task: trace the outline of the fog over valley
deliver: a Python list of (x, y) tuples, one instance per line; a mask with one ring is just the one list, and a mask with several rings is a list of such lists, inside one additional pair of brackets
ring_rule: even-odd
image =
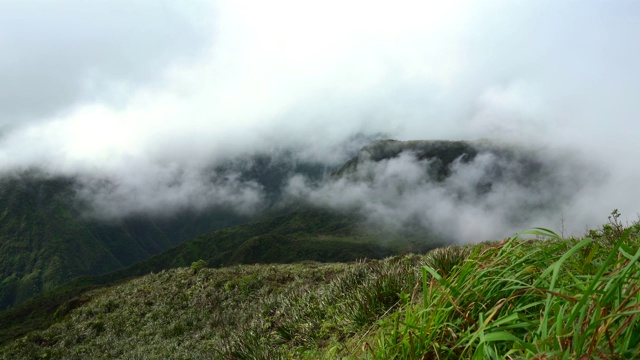
[(640, 213), (638, 179), (640, 92), (639, 3), (632, 1), (412, 1), (328, 1), (313, 3), (285, 0), (262, 2), (245, 0), (133, 1), (86, 2), (68, 0), (52, 2), (0, 1), (0, 167), (3, 177), (72, 178), (74, 198), (88, 217), (113, 221), (139, 215), (169, 217), (186, 210), (196, 213), (215, 207), (250, 218), (285, 204), (305, 204), (361, 215), (365, 225), (396, 229), (418, 228), (460, 244), (501, 238), (538, 225), (576, 236), (605, 222), (613, 208), (623, 213), (622, 221), (634, 221)]

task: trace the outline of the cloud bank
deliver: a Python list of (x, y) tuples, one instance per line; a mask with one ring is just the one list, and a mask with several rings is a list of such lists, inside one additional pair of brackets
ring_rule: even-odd
[[(640, 106), (635, 99), (640, 91), (640, 48), (634, 45), (640, 32), (640, 5), (633, 1), (579, 3), (575, 1), (410, 1), (327, 1), (316, 4), (287, 0), (275, 0), (264, 4), (251, 1), (87, 2), (68, 0), (52, 3), (44, 1), (0, 2), (0, 120), (0, 169), (3, 173), (36, 166), (54, 174), (80, 176), (100, 201), (124, 213), (154, 208), (180, 208), (187, 205), (237, 201), (239, 210), (259, 205), (261, 190), (252, 182), (231, 177), (210, 187), (209, 169), (229, 158), (284, 148), (291, 149), (302, 159), (337, 166), (354, 150), (345, 145), (357, 134), (407, 139), (498, 139), (550, 149), (546, 156), (554, 163), (560, 148), (582, 154), (583, 166), (607, 173), (607, 180), (596, 187), (581, 188), (569, 201), (566, 219), (577, 227), (598, 225), (614, 207), (633, 220), (638, 211), (636, 184), (640, 172), (630, 162), (640, 154), (636, 139), (639, 129)], [(435, 205), (440, 190), (420, 187)], [(498, 220), (509, 214), (496, 205), (480, 212), (494, 211)], [(411, 161), (394, 165), (411, 175)], [(105, 178), (110, 185), (94, 190), (96, 180)], [(461, 170), (458, 178), (475, 175)], [(470, 210), (469, 218), (482, 215)]]
[(345, 212), (361, 214), (371, 228), (429, 231), (435, 237), (451, 242), (472, 242), (500, 238), (528, 227), (561, 223), (563, 214), (574, 212), (573, 201), (582, 190), (598, 188), (605, 181), (604, 174), (584, 166), (581, 160), (566, 154), (549, 159), (547, 151), (506, 147), (476, 143), (471, 148), (448, 164), (435, 157), (424, 157), (408, 148), (397, 156), (377, 159), (369, 149), (362, 150), (357, 160), (330, 181), (317, 185), (310, 184), (304, 176), (291, 177), (286, 192), (297, 201), (302, 201)]

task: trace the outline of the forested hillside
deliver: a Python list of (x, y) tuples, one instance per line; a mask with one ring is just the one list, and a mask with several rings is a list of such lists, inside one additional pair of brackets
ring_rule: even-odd
[[(18, 173), (5, 175), (0, 181), (0, 310), (21, 303), (34, 295), (50, 290), (77, 276), (102, 274), (126, 267), (170, 248), (190, 238), (216, 230), (249, 221), (261, 213), (240, 214), (227, 207), (214, 207), (198, 210), (187, 208), (167, 213), (135, 213), (120, 217), (114, 216), (107, 218), (95, 215), (95, 206), (77, 195), (84, 185), (81, 178), (54, 176), (38, 170), (31, 170)], [(274, 202), (280, 197), (281, 184), (292, 171), (304, 173), (313, 178), (322, 178), (324, 169), (313, 163), (294, 163), (284, 154), (279, 155), (276, 162), (270, 155), (257, 155), (224, 163), (211, 171), (212, 182), (219, 176), (233, 174), (240, 177), (245, 181), (256, 181), (266, 195), (265, 206)]]

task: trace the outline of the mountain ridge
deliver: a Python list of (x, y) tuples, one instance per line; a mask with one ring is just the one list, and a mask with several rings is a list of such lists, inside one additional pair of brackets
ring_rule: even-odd
[[(286, 188), (286, 182), (299, 166), (287, 161), (271, 160), (266, 156), (252, 163), (259, 167), (240, 160), (246, 179), (268, 179), (270, 189), (275, 193), (273, 205), (261, 216), (247, 223), (202, 234), (189, 240), (181, 239), (162, 252), (137, 260), (131, 257), (127, 267), (86, 274), (76, 279), (72, 276), (49, 287), (47, 293), (24, 306), (5, 313), (7, 324), (21, 324), (20, 317), (32, 314), (37, 319), (45, 318), (68, 302), (74, 303), (85, 290), (172, 268), (189, 266), (201, 260), (213, 267), (221, 267), (237, 264), (262, 263), (289, 263), (299, 261), (351, 261), (362, 258), (381, 258), (400, 253), (421, 252), (456, 241), (428, 229), (423, 224), (404, 221), (399, 227), (389, 228), (382, 222), (373, 222), (358, 208), (338, 208), (314, 203), (308, 199), (292, 196)], [(393, 161), (411, 161), (422, 168), (426, 177), (420, 183), (432, 181), (438, 186), (460, 166), (471, 165), (480, 154), (488, 154), (499, 160), (489, 165), (491, 179), (482, 178), (468, 187), (479, 197), (492, 190), (492, 178), (498, 182), (508, 180), (522, 181), (525, 185), (544, 178), (546, 170), (539, 165), (541, 160), (527, 150), (485, 142), (451, 141), (406, 141), (383, 140), (366, 146), (340, 167), (328, 179), (326, 168), (316, 165), (311, 166), (312, 191), (332, 182), (367, 182), (367, 172), (379, 165)], [(104, 224), (99, 224), (91, 230), (111, 242), (111, 247), (117, 250), (123, 241), (120, 234), (151, 240), (156, 240), (182, 233), (193, 233), (194, 229), (221, 218), (202, 216), (201, 221), (186, 213), (175, 215), (183, 230), (160, 223), (148, 223), (146, 219), (128, 218), (125, 228), (110, 228)], [(5, 294), (17, 289), (10, 283), (21, 280), (10, 275), (4, 278)], [(465, 193), (449, 192), (459, 201), (464, 200)], [(21, 300), (25, 300), (38, 291), (22, 292)], [(37, 195), (28, 208), (38, 209)], [(37, 282), (39, 273), (26, 280)], [(224, 165), (230, 168), (238, 167), (232, 161)], [(272, 164), (290, 164), (281, 169)], [(54, 202), (50, 202), (53, 210), (57, 209)], [(373, 168), (365, 163), (373, 162)], [(518, 162), (523, 159), (525, 166)], [(545, 205), (538, 202), (534, 206)], [(60, 201), (68, 198), (61, 196)]]
[[(20, 303), (44, 291), (52, 289), (77, 276), (105, 274), (128, 266), (157, 254), (193, 237), (219, 229), (247, 222), (256, 218), (256, 214), (243, 215), (221, 206), (197, 210), (187, 208), (168, 214), (142, 214), (136, 213), (116, 218), (103, 218), (93, 213), (94, 204), (87, 203), (86, 197), (78, 197), (78, 190), (83, 186), (80, 178), (46, 173), (36, 168), (17, 173), (5, 174), (0, 180), (0, 288), (0, 310)], [(291, 153), (279, 154), (258, 154), (245, 158), (221, 164), (211, 171), (213, 183), (217, 174), (235, 173), (245, 181), (257, 181), (263, 189), (269, 204), (279, 199), (280, 183), (293, 171), (301, 171), (311, 178), (321, 177), (325, 170), (318, 164), (301, 161), (297, 163), (291, 161)]]

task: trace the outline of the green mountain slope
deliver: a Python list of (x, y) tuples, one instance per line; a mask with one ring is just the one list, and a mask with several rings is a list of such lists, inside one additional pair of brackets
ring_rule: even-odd
[(215, 212), (180, 218), (166, 219), (135, 217), (105, 222), (84, 217), (74, 197), (74, 187), (78, 185), (73, 179), (44, 177), (38, 175), (25, 174), (0, 180), (0, 309), (20, 303), (37, 294), (54, 288), (74, 277), (92, 274), (101, 274), (125, 267), (165, 250), (189, 237), (205, 232), (239, 222), (239, 217), (218, 218)]
[[(249, 161), (231, 162), (223, 166), (238, 170), (248, 180), (254, 179), (268, 189), (276, 205), (261, 218), (251, 223), (208, 233), (183, 242), (184, 238), (233, 222), (234, 217), (224, 213), (189, 214), (180, 213), (160, 221), (144, 217), (123, 219), (115, 224), (84, 220), (69, 200), (74, 181), (61, 179), (37, 179), (29, 183), (28, 179), (9, 179), (2, 199), (7, 217), (2, 232), (3, 256), (7, 257), (1, 293), (6, 304), (18, 303), (43, 290), (48, 292), (9, 311), (0, 313), (0, 320), (5, 326), (0, 332), (0, 342), (53, 322), (52, 313), (64, 313), (82, 303), (82, 294), (88, 290), (147, 274), (190, 265), (201, 260), (213, 267), (257, 263), (288, 263), (306, 260), (328, 262), (377, 259), (394, 254), (425, 251), (446, 243), (441, 236), (436, 237), (421, 225), (415, 227), (408, 223), (392, 231), (361, 220), (367, 215), (357, 211), (350, 212), (325, 209), (280, 200), (282, 188), (288, 177), (305, 167), (288, 158), (284, 161), (266, 157), (257, 157)], [(483, 177), (469, 187), (480, 194), (491, 192), (492, 182), (513, 181), (532, 184), (533, 191), (551, 170), (539, 158), (524, 150), (483, 143), (440, 141), (421, 141), (401, 142), (388, 140), (372, 143), (337, 171), (328, 181), (344, 178), (356, 183), (367, 181), (367, 173), (357, 170), (363, 164), (393, 159), (408, 151), (429, 170), (424, 181), (445, 182), (455, 164), (471, 163), (479, 154), (490, 152), (497, 160), (490, 169), (489, 177)], [(326, 168), (311, 165), (307, 172), (317, 181), (326, 174)], [(543, 205), (535, 200), (531, 206), (523, 205), (522, 210), (527, 213)], [(452, 194), (458, 201), (469, 194)], [(83, 275), (59, 287), (55, 287), (78, 275)], [(557, 196), (552, 201), (561, 202), (564, 198)], [(163, 250), (179, 243), (176, 247), (159, 254)]]
[[(75, 276), (86, 274), (102, 273), (121, 268), (169, 246), (172, 242), (158, 229), (148, 225), (143, 236), (132, 236), (130, 224), (120, 224), (120, 226), (99, 226), (82, 220), (71, 202), (73, 183), (66, 179), (37, 179), (26, 176), (21, 178), (5, 179), (0, 184), (0, 258), (0, 275), (3, 280), (0, 286), (0, 308), (19, 303), (40, 292), (48, 290)], [(121, 243), (127, 243), (128, 251), (121, 251)]]
[[(78, 179), (48, 175), (35, 169), (18, 174), (8, 175), (0, 179), (0, 310), (23, 302), (33, 296), (52, 289), (77, 276), (103, 274), (126, 267), (170, 248), (188, 239), (219, 229), (247, 222), (254, 216), (239, 215), (228, 208), (213, 208), (197, 211), (182, 209), (169, 215), (156, 215), (140, 214), (114, 219), (103, 220), (85, 216), (90, 210), (76, 197), (76, 190), (83, 185)], [(217, 175), (236, 174), (244, 181), (253, 181), (262, 186), (268, 205), (279, 198), (282, 184), (292, 172), (301, 172), (314, 179), (319, 179), (326, 170), (323, 164), (295, 161), (289, 152), (269, 154), (258, 154), (228, 161), (211, 170), (212, 185)]]
[(372, 359), (438, 358), (447, 359), (555, 358), (636, 358), (640, 355), (640, 280), (637, 275), (640, 271), (640, 226), (635, 225), (626, 230), (616, 225), (589, 233), (591, 238), (563, 239), (543, 229), (532, 233), (547, 236), (543, 241), (515, 237), (499, 242), (439, 249), (424, 255), (408, 255), (356, 263), (322, 264), (311, 262), (283, 265), (246, 265), (212, 269), (196, 265), (148, 275), (114, 286), (91, 291), (59, 311), (55, 324), (0, 346), (0, 357), (4, 359), (55, 358), (80, 359), (88, 358), (297, 359)]
[(188, 266), (193, 262), (201, 259), (214, 267), (226, 266), (234, 264), (267, 263), (283, 263), (307, 260), (330, 262), (335, 261), (350, 261), (361, 258), (379, 258), (403, 251), (420, 251), (437, 246), (432, 240), (416, 236), (396, 236), (389, 241), (389, 234), (381, 232), (373, 233), (360, 226), (358, 217), (315, 208), (302, 208), (291, 212), (275, 216), (268, 216), (258, 221), (248, 224), (221, 230), (197, 237), (159, 255), (136, 264), (122, 272), (136, 275), (175, 267)]
[(390, 234), (361, 227), (355, 217), (319, 209), (303, 208), (283, 214), (268, 216), (258, 221), (209, 233), (185, 242), (163, 253), (137, 263), (125, 269), (115, 271), (104, 275), (79, 277), (53, 290), (16, 307), (0, 313), (0, 320), (5, 326), (0, 332), (0, 342), (34, 328), (41, 328), (54, 320), (53, 314), (78, 304), (86, 291), (98, 287), (120, 282), (127, 279), (173, 268), (189, 266), (201, 259), (211, 267), (221, 267), (239, 264), (266, 263), (290, 263), (302, 261), (345, 262), (360, 259), (378, 259), (399, 253), (422, 252), (443, 244), (434, 240), (413, 234)]

